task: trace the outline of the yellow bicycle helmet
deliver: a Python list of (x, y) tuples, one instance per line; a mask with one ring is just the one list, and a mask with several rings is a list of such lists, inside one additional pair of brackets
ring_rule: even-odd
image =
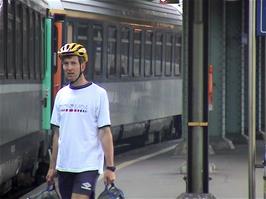
[(63, 46), (62, 46), (58, 52), (59, 57), (62, 58), (64, 56), (76, 56), (83, 57), (85, 62), (89, 61), (88, 60), (88, 55), (86, 50), (83, 45), (76, 43), (68, 43)]

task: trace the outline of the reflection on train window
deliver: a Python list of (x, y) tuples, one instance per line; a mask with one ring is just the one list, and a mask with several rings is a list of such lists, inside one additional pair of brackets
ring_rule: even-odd
[(79, 43), (83, 45), (87, 50), (88, 48), (87, 44), (88, 36), (88, 28), (87, 24), (78, 24), (77, 33), (77, 43)]
[(29, 27), (29, 23), (28, 10), (29, 9), (25, 8), (23, 10), (23, 78), (25, 79), (29, 78), (29, 70), (28, 65), (29, 67), (28, 55), (27, 57), (29, 48), (28, 45), (28, 39), (29, 39), (28, 35)]
[(16, 32), (15, 30), (16, 38), (16, 44), (15, 55), (16, 61), (15, 59), (16, 74), (16, 78), (22, 79), (23, 77), (22, 78), (23, 72), (22, 74), (22, 69), (23, 63), (22, 65), (23, 60), (22, 53), (22, 28), (23, 30), (22, 23), (22, 8), (21, 4), (17, 4), (16, 11)]
[(103, 31), (102, 26), (98, 25), (93, 25), (93, 46), (92, 55), (94, 59), (94, 75), (97, 76), (101, 76), (103, 74), (102, 67), (103, 43)]
[(121, 45), (120, 49), (121, 55), (120, 60), (121, 58), (121, 68), (120, 72), (122, 77), (124, 76), (128, 76), (129, 74), (129, 43), (130, 33), (130, 29), (126, 27), (123, 27), (121, 30)]
[(137, 29), (135, 29), (134, 32), (134, 38), (133, 55), (133, 76), (136, 77), (140, 76), (140, 71), (141, 61), (140, 63), (141, 55), (141, 30)]
[(175, 47), (174, 54), (175, 52), (174, 61), (174, 74), (176, 75), (180, 75), (181, 58), (181, 36), (177, 35), (175, 38)]
[(116, 27), (114, 27), (110, 26), (109, 28), (108, 26), (108, 36), (107, 53), (107, 72), (108, 76), (115, 76), (116, 74), (116, 63), (117, 45), (116, 40), (117, 42), (117, 32)]
[(7, 26), (7, 66), (8, 78), (14, 78), (15, 72), (15, 65), (13, 57), (14, 57), (14, 51), (15, 49), (13, 48), (14, 44), (14, 24), (13, 25), (14, 17), (14, 1), (8, 1), (7, 8), (8, 8), (8, 12), (7, 19), (8, 17)]
[(40, 49), (39, 54), (40, 58), (39, 62), (40, 66), (40, 79), (42, 80), (44, 77), (46, 66), (45, 67), (44, 56), (44, 43), (45, 43), (43, 35), (44, 35), (44, 28), (43, 28), (45, 23), (44, 20), (41, 15), (39, 15), (39, 19), (40, 23), (38, 29), (39, 27), (39, 33), (38, 31), (39, 39), (39, 43)]
[(34, 78), (35, 80), (35, 76), (34, 73), (35, 75), (34, 60), (34, 36), (33, 38), (34, 32), (34, 28), (33, 30), (34, 24), (34, 16), (31, 10), (30, 9), (29, 18), (29, 29), (28, 33), (29, 37), (29, 51), (28, 55), (30, 71), (30, 78), (32, 79)]
[[(3, 11), (3, 5), (0, 9), (0, 46), (4, 46), (4, 42), (3, 42), (4, 40), (3, 38), (4, 34), (3, 36), (4, 26)], [(0, 61), (1, 59), (0, 64), (0, 79), (4, 78), (5, 74), (4, 61), (4, 48), (0, 47)]]
[(144, 56), (145, 71), (144, 75), (147, 76), (151, 76), (152, 74), (152, 45), (153, 33), (151, 31), (147, 31), (145, 34), (145, 45), (144, 49), (145, 51)]
[(39, 13), (23, 4), (21, 1), (10, 0), (8, 1), (4, 1), (4, 8), (0, 13), (0, 46), (5, 46), (0, 49), (0, 74), (1, 78), (14, 79), (35, 80), (39, 79), (40, 81), (43, 67), (43, 34), (43, 17)]
[(172, 71), (172, 55), (173, 51), (172, 46), (173, 48), (172, 42), (173, 44), (173, 38), (171, 34), (166, 34), (166, 38), (165, 55), (165, 74), (166, 76), (170, 76)]
[(40, 53), (40, 48), (41, 48), (39, 40), (40, 41), (41, 41), (41, 37), (39, 37), (40, 23), (40, 19), (38, 15), (36, 14), (38, 13), (34, 13), (35, 17), (35, 24), (34, 31), (35, 29), (34, 40), (34, 44), (35, 54), (34, 58), (35, 57), (34, 61), (35, 69), (35, 73), (36, 79), (41, 79), (40, 76), (40, 71), (41, 63), (39, 62), (41, 57), (39, 51)]
[[(88, 39), (88, 31), (89, 27), (87, 23), (78, 23), (77, 26), (77, 32), (76, 36), (77, 34), (75, 41), (80, 44), (82, 44), (87, 50), (88, 48), (88, 44), (87, 46), (88, 42), (87, 43)], [(87, 79), (88, 71), (88, 67), (86, 67), (84, 73)]]
[(155, 54), (155, 75), (158, 76), (162, 75), (162, 50), (163, 44), (162, 46), (163, 37), (162, 33), (156, 33)]
[(59, 57), (57, 56), (58, 46), (58, 42), (59, 42), (57, 38), (58, 33), (58, 29), (56, 25), (57, 24), (53, 24), (53, 33), (52, 42), (53, 46), (52, 44), (53, 60), (53, 66), (52, 70), (53, 74), (56, 74), (59, 66), (57, 66), (57, 64)]

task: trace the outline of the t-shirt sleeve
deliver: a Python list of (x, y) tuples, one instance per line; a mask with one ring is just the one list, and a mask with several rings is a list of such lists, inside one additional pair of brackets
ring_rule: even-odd
[(105, 91), (101, 93), (100, 98), (100, 103), (98, 115), (98, 120), (97, 122), (98, 128), (101, 128), (105, 126), (110, 126), (111, 124), (110, 118), (109, 103), (107, 92), (104, 90)]
[(53, 108), (51, 119), (50, 123), (53, 125), (58, 126), (59, 128), (60, 124), (60, 113), (58, 103), (58, 97), (59, 99), (58, 95), (56, 95), (55, 102)]

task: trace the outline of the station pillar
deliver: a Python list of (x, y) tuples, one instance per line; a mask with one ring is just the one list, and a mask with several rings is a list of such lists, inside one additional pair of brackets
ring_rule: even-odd
[(186, 14), (185, 18), (184, 31), (187, 35), (186, 42), (183, 42), (187, 51), (187, 67), (186, 72), (187, 76), (186, 80), (187, 90), (187, 127), (187, 165), (186, 188), (186, 192), (177, 197), (178, 199), (195, 198), (203, 198), (207, 199), (216, 197), (209, 193), (208, 148), (208, 0), (191, 0), (189, 1), (183, 1)]

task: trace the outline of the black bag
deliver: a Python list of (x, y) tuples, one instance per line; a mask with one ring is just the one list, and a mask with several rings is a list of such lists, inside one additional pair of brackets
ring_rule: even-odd
[(116, 187), (114, 183), (110, 184), (112, 185), (105, 185), (105, 188), (103, 192), (101, 192), (97, 199), (125, 199), (125, 198), (124, 194), (122, 190)]
[(48, 187), (44, 190), (34, 195), (27, 198), (28, 199), (60, 199), (60, 197), (54, 185), (50, 185), (52, 186), (46, 186)]

